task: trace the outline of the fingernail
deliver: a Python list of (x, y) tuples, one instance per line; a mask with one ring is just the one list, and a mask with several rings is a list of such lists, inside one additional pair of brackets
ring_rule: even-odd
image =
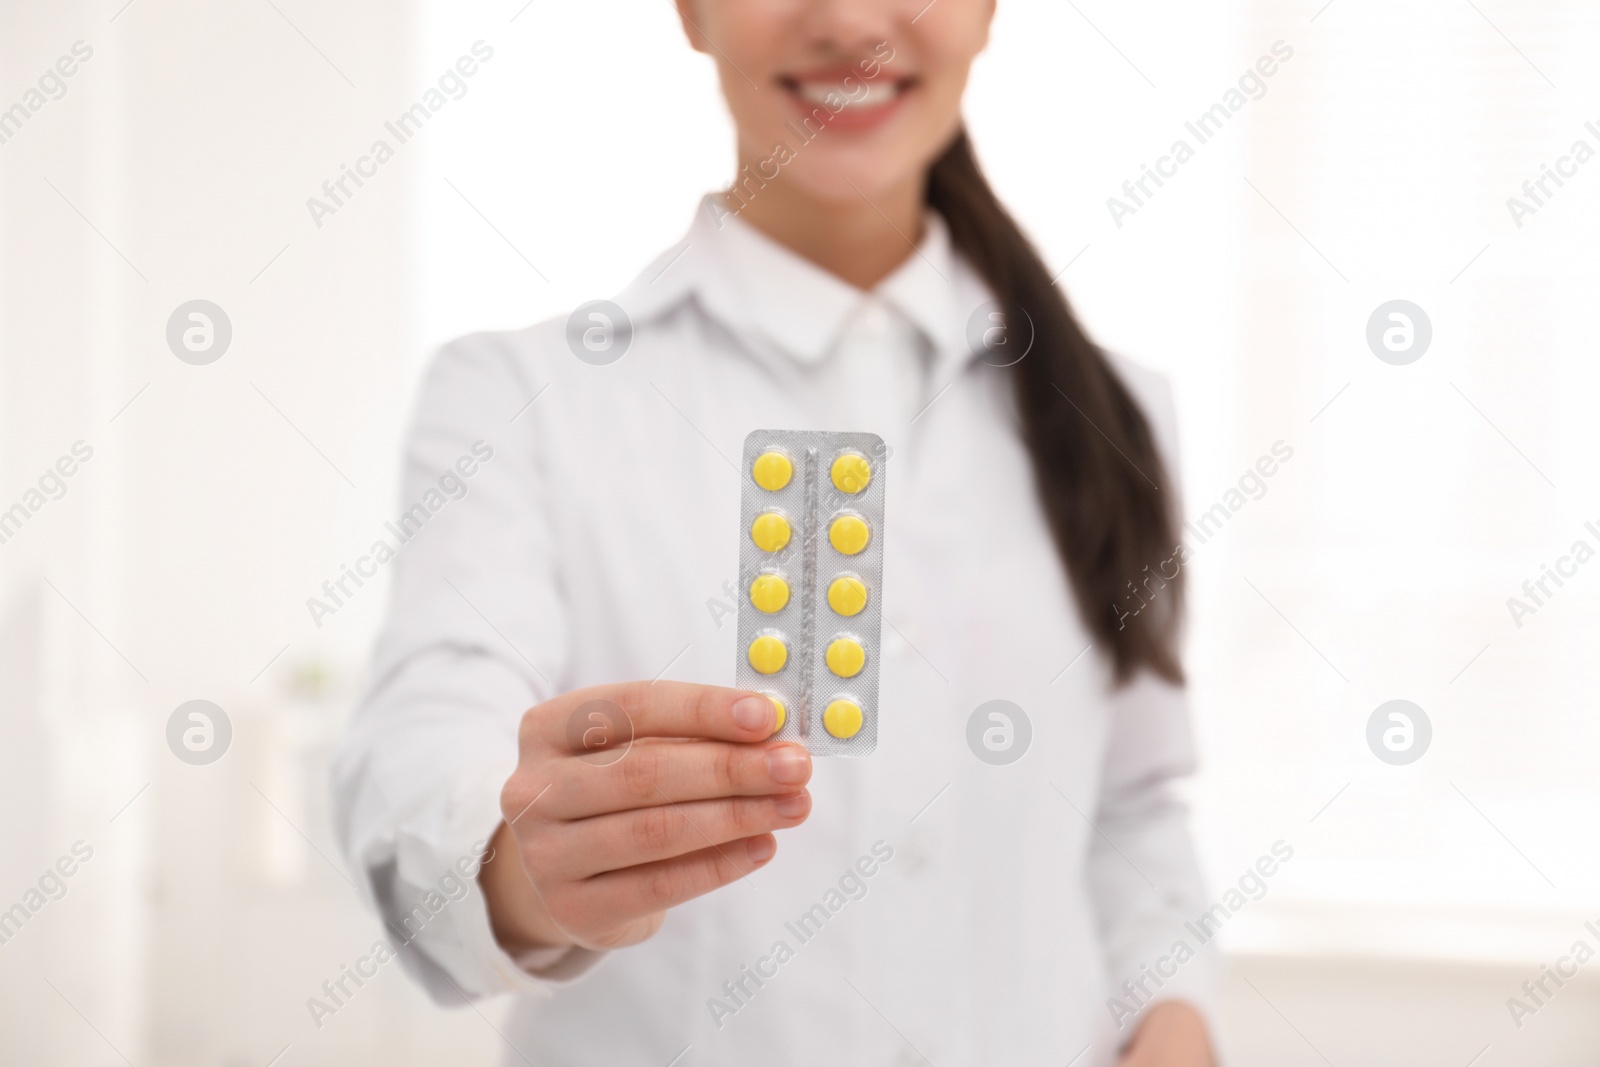
[(732, 719), (742, 729), (751, 731), (769, 729), (774, 725), (775, 710), (770, 700), (759, 696), (747, 696), (737, 701), (732, 708)]
[(810, 797), (803, 792), (778, 798), (774, 804), (774, 810), (780, 818), (789, 819), (796, 818), (806, 813), (810, 805)]
[(749, 840), (747, 844), (747, 850), (750, 861), (755, 864), (761, 864), (771, 859), (776, 851), (776, 841), (769, 835), (764, 835)]
[(776, 782), (782, 784), (800, 784), (808, 780), (810, 769), (810, 755), (794, 746), (785, 746), (771, 751), (768, 756), (768, 774)]

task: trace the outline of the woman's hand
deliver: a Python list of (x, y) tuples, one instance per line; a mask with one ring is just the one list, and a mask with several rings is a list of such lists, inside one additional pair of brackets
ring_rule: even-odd
[(799, 825), (810, 812), (810, 754), (796, 744), (764, 742), (776, 728), (776, 710), (770, 699), (744, 691), (685, 683), (637, 683), (594, 687), (569, 693), (527, 710), (519, 729), (519, 763), (500, 794), (503, 818), (480, 876), (496, 937), (508, 951), (570, 945), (604, 949), (636, 943), (655, 934), (667, 909), (720, 887), (769, 862), (777, 848), (771, 831)]
[(1179, 1001), (1162, 1001), (1152, 1006), (1143, 1019), (1124, 1057), (1118, 1061), (1118, 1067), (1214, 1067), (1215, 1063), (1203, 1019), (1191, 1005)]

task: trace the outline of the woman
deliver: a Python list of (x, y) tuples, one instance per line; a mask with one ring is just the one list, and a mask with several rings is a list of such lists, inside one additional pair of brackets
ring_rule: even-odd
[[(407, 966), (441, 999), (522, 991), (507, 1060), (541, 1064), (1211, 1064), (1205, 1017), (1215, 956), (1183, 924), (1206, 910), (1181, 809), (1169, 789), (1193, 764), (1175, 639), (1182, 576), (1152, 577), (1176, 547), (1168, 397), (1158, 379), (1108, 359), (1085, 338), (1038, 258), (984, 184), (960, 121), (968, 67), (986, 42), (993, 0), (678, 0), (689, 42), (714, 61), (738, 132), (739, 173), (729, 191), (706, 198), (685, 239), (647, 268), (607, 311), (447, 345), (427, 377), (408, 455), (405, 506), (420, 519), (396, 560), (394, 597), (370, 688), (336, 768), (343, 837)], [(769, 742), (776, 710), (761, 696), (718, 687), (734, 661), (740, 443), (754, 427), (876, 431), (889, 445), (880, 743), (869, 758), (814, 760), (799, 746)], [(998, 697), (1022, 709), (996, 721), (1032, 742), (999, 766), (965, 740), (973, 710)]]

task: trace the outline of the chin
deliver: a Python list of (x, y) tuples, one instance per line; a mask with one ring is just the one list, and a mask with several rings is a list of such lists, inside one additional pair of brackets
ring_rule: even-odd
[(844, 205), (861, 202), (862, 198), (875, 202), (892, 194), (919, 173), (920, 166), (908, 165), (901, 157), (886, 158), (881, 153), (846, 151), (831, 151), (826, 158), (796, 159), (787, 176), (796, 188), (812, 199)]

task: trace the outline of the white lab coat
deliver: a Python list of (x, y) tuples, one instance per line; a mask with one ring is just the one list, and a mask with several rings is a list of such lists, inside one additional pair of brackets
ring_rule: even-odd
[[(1217, 953), (1182, 926), (1207, 908), (1174, 781), (1192, 772), (1192, 742), (1183, 692), (1149, 677), (1113, 691), (1105, 650), (1090, 648), (1039, 505), (1013, 410), (1008, 373), (972, 357), (966, 320), (990, 296), (931, 216), (921, 248), (871, 294), (858, 293), (707, 202), (687, 235), (615, 299), (633, 321), (631, 347), (610, 366), (577, 359), (561, 319), (516, 332), (468, 336), (444, 348), (426, 378), (408, 450), (389, 613), (367, 692), (336, 764), (340, 837), (410, 970), (441, 1000), (518, 993), (506, 1063), (668, 1065), (1110, 1064), (1136, 1024), (1124, 1011), (1149, 1001), (1121, 984), (1210, 1007)], [(612, 953), (548, 952), (514, 961), (494, 943), (481, 894), (444, 874), (465, 869), (499, 821), (498, 792), (517, 761), (516, 726), (525, 708), (573, 687), (659, 677), (728, 685), (734, 673), (740, 443), (757, 427), (873, 430), (888, 442), (880, 744), (869, 758), (816, 761), (813, 814), (802, 827), (780, 833), (777, 858), (753, 875), (672, 911), (656, 938)], [(1032, 724), (1032, 745), (1018, 763), (993, 767), (968, 749), (967, 720), (978, 704), (1000, 697), (1021, 706)], [(1163, 382), (1122, 361), (1116, 365), (1145, 407), (1174, 472), (1172, 411)], [(1197, 955), (1177, 966), (1170, 950), (1183, 939)]]

